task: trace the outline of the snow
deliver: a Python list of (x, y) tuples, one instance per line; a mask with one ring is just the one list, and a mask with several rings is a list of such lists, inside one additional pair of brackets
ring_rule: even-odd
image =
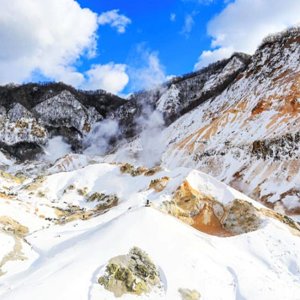
[(49, 162), (54, 162), (58, 159), (70, 153), (71, 151), (71, 146), (65, 142), (61, 136), (57, 136), (48, 140), (47, 146), (45, 147), (44, 148), (44, 153), (45, 153), (42, 158), (44, 160), (51, 161)]
[[(268, 201), (271, 205), (280, 201), (286, 210), (300, 207), (294, 199), (281, 201), (287, 195), (293, 196), (293, 190), (299, 191), (300, 148), (298, 146), (297, 129), (300, 124), (297, 103), (293, 106), (297, 88), (300, 69), (299, 56), (300, 47), (298, 43), (294, 42), (287, 47), (278, 44), (261, 49), (253, 56), (250, 64), (244, 73), (219, 95), (204, 102), (191, 111), (183, 115), (161, 132), (165, 147), (161, 160), (164, 167), (172, 169), (179, 167), (193, 168), (204, 172), (234, 187), (254, 199)], [(222, 79), (241, 67), (240, 62), (237, 58), (233, 58), (223, 69), (221, 73), (211, 75), (204, 79), (204, 86), (198, 85), (195, 91), (190, 91), (184, 97), (184, 104), (180, 102), (179, 109), (189, 102), (194, 92), (199, 96), (205, 89), (209, 90)], [(119, 147), (116, 152), (107, 157), (106, 161), (130, 162), (140, 164), (139, 156), (144, 150), (139, 136), (133, 141)], [(162, 96), (158, 103), (158, 109), (167, 109), (167, 103), (173, 103), (178, 106), (178, 91), (185, 91), (184, 86), (193, 86), (201, 76), (195, 77), (171, 86)], [(253, 152), (253, 143), (261, 141), (266, 144), (269, 152), (265, 158), (261, 152), (260, 157)]]
[[(295, 134), (294, 130), (299, 124), (299, 118), (288, 110), (300, 69), (299, 58), (299, 47), (294, 43), (282, 49), (277, 46), (264, 48), (254, 55), (245, 73), (220, 94), (206, 101), (159, 132), (164, 142), (161, 169), (150, 176), (134, 176), (120, 171), (121, 163), (130, 162), (136, 167), (142, 164), (144, 147), (141, 135), (129, 142), (123, 142), (117, 150), (106, 157), (70, 153), (70, 147), (59, 137), (52, 138), (46, 147), (46, 154), (37, 161), (19, 164), (0, 153), (1, 168), (12, 174), (21, 172), (28, 177), (24, 181), (3, 172), (0, 178), (0, 217), (9, 218), (13, 224), (28, 228), (29, 234), (18, 234), (0, 219), (0, 298), (5, 300), (48, 299), (115, 299), (113, 294), (103, 288), (97, 281), (111, 257), (126, 254), (132, 247), (136, 246), (147, 252), (160, 271), (161, 288), (155, 288), (148, 294), (139, 296), (125, 295), (121, 299), (160, 299), (173, 300), (180, 299), (179, 288), (197, 290), (201, 295), (201, 300), (268, 300), (300, 300), (300, 242), (299, 231), (270, 216), (274, 213), (238, 190), (254, 197), (266, 199), (284, 212), (283, 208), (291, 210), (299, 208), (299, 150), (290, 144), (291, 136), (285, 139), (286, 134)], [(237, 199), (251, 203), (259, 211), (260, 227), (254, 231), (227, 237), (207, 234), (161, 211), (164, 202), (174, 200), (174, 194), (185, 181), (194, 190), (225, 207)], [(234, 56), (225, 66), (173, 84), (165, 90), (156, 104), (157, 111), (172, 115), (185, 108), (204, 92), (215, 88), (245, 64)], [(87, 134), (89, 127), (102, 118), (94, 109), (87, 109), (68, 92), (63, 92), (34, 107), (46, 124), (59, 120), (64, 124), (64, 117), (69, 118), (72, 126)], [(38, 137), (32, 135), (33, 127), (45, 133), (42, 144), (49, 140), (46, 132), (22, 106), (18, 105), (8, 114), (3, 109), (1, 115), (0, 139), (12, 144), (22, 140), (36, 141)], [(75, 217), (69, 222), (60, 222), (57, 210), (64, 212), (72, 207), (87, 212), (94, 209), (97, 203), (86, 201), (94, 192), (118, 196), (118, 205), (83, 220)], [(252, 144), (257, 141), (264, 141), (281, 157), (277, 160), (272, 157), (258, 157)], [(168, 177), (167, 185), (161, 192), (149, 187), (154, 180)], [(24, 129), (15, 125), (20, 120), (26, 123)], [(299, 215), (293, 215), (296, 221), (300, 220)], [(289, 219), (283, 218), (284, 222), (291, 223)]]
[[(258, 209), (262, 206), (246, 196), (200, 171), (193, 170), (189, 168), (163, 169), (151, 176), (133, 176), (120, 172), (120, 165), (108, 163), (89, 163), (85, 166), (81, 165), (82, 161), (89, 162), (88, 156), (85, 161), (82, 155), (72, 156), (72, 168), (62, 172), (55, 168), (38, 185), (35, 192), (44, 191), (45, 196), (40, 198), (23, 187), (18, 188), (17, 198), (0, 202), (1, 212), (29, 228), (30, 234), (26, 236), (26, 243), (22, 242), (26, 261), (9, 261), (4, 267), (9, 272), (0, 278), (0, 299), (115, 299), (113, 295), (96, 282), (103, 271), (110, 258), (128, 253), (129, 249), (136, 246), (146, 251), (159, 268), (162, 288), (153, 289), (150, 294), (138, 296), (124, 295), (121, 299), (182, 299), (178, 291), (181, 288), (196, 289), (201, 295), (201, 299), (217, 300), (230, 299), (280, 299), (297, 300), (300, 292), (300, 239), (291, 232), (284, 224), (272, 219), (265, 219), (261, 228), (256, 231), (227, 238), (214, 236), (203, 233), (175, 218), (161, 212), (157, 209), (163, 201), (170, 200), (172, 195), (185, 180), (195, 189), (212, 197), (223, 204), (227, 204), (236, 199), (252, 202)], [(70, 184), (87, 189), (88, 193), (101, 192), (108, 194), (116, 194), (120, 200), (119, 204), (104, 214), (85, 221), (78, 220), (62, 225), (55, 225), (37, 215), (42, 214), (49, 217), (53, 214), (51, 206), (63, 208), (67, 204), (91, 208), (91, 204), (86, 202), (83, 197), (73, 191), (63, 193)], [(162, 178), (166, 176), (170, 178), (166, 188), (160, 193), (148, 188), (151, 180)], [(11, 241), (1, 235), (0, 239), (5, 253), (11, 250)], [(144, 207), (147, 199), (151, 201), (153, 207)], [(40, 211), (35, 215), (37, 207)]]
[(94, 109), (86, 109), (75, 97), (70, 91), (64, 90), (59, 94), (46, 100), (39, 104), (34, 107), (34, 112), (38, 114), (42, 122), (46, 125), (55, 126), (59, 127), (60, 126), (74, 127), (79, 131), (86, 134), (86, 124), (94, 124), (96, 121), (101, 119), (103, 117)]
[(299, 203), (300, 205), (299, 201), (299, 197), (296, 195), (292, 196), (286, 196), (282, 201), (285, 206), (289, 209), (291, 209), (296, 208), (300, 206)]
[(173, 83), (168, 90), (161, 96), (157, 103), (157, 110), (161, 112), (168, 112), (168, 110), (173, 109), (176, 113), (180, 105), (179, 96), (180, 91), (179, 90)]
[(12, 237), (0, 231), (0, 261), (2, 261), (2, 260), (6, 254), (10, 252), (13, 249), (14, 241)]
[(5, 165), (7, 166), (13, 164), (13, 160), (12, 160), (8, 158), (0, 151), (0, 164), (5, 166)]
[[(51, 248), (51, 238), (47, 242), (48, 230), (35, 234), (35, 238), (28, 239), (36, 249), (35, 240), (39, 241), (39, 234), (43, 236), (47, 251), (40, 251), (40, 258), (25, 272), (10, 278), (6, 281), (6, 286), (13, 287), (11, 291), (4, 289), (1, 298), (6, 299), (87, 299), (114, 299), (113, 295), (102, 288), (97, 282), (98, 277), (103, 266), (111, 257), (126, 253), (132, 246), (138, 246), (145, 250), (160, 268), (164, 286), (165, 295), (160, 297), (154, 294), (146, 297), (139, 297), (127, 296), (122, 299), (180, 299), (178, 289), (182, 287), (199, 290), (203, 299), (233, 299), (237, 296), (241, 299), (297, 299), (300, 291), (300, 271), (298, 250), (300, 246), (299, 239), (290, 240), (291, 235), (286, 229), (279, 225), (270, 223), (258, 232), (227, 239), (214, 237), (203, 234), (173, 218), (163, 214), (151, 208), (139, 208), (122, 214), (112, 219), (104, 223), (97, 224), (97, 219), (87, 221), (95, 225), (87, 230), (81, 229), (80, 224), (76, 227), (72, 227), (73, 234), (71, 238), (64, 240), (64, 232), (60, 233), (62, 241)], [(65, 230), (70, 230), (70, 223)]]
[(262, 207), (258, 202), (254, 201), (248, 197), (241, 193), (233, 189), (218, 181), (212, 177), (199, 171), (193, 170), (186, 178), (193, 188), (203, 193), (211, 196), (218, 201), (223, 204), (227, 204), (237, 199), (244, 200), (250, 202), (258, 207)]

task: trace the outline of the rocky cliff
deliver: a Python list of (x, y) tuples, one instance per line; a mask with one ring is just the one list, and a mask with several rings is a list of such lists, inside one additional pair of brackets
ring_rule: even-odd
[(265, 39), (253, 56), (237, 53), (228, 59), (216, 63), (199, 71), (176, 78), (152, 90), (134, 94), (127, 100), (102, 92), (82, 92), (61, 84), (38, 85), (32, 84), (16, 87), (0, 87), (0, 147), (19, 158), (27, 158), (41, 152), (51, 136), (62, 135), (72, 146), (74, 151), (82, 151), (82, 141), (95, 123), (108, 119), (117, 123), (119, 128), (115, 140), (115, 150), (105, 159), (121, 161), (138, 161), (143, 150), (142, 133), (144, 129), (142, 121), (155, 112), (161, 116), (164, 124), (155, 135), (162, 141), (161, 164), (170, 168), (185, 166), (195, 168), (212, 175), (226, 183), (273, 208), (286, 211), (292, 214), (299, 213), (300, 207), (299, 197), (300, 191), (299, 181), (300, 167), (299, 153), (300, 71), (300, 29), (291, 29), (285, 32)]
[(82, 146), (82, 140), (85, 135), (89, 133), (93, 124), (105, 118), (107, 114), (124, 104), (125, 100), (118, 97), (102, 91), (91, 92), (79, 91), (71, 87), (61, 83), (51, 83), (47, 84), (29, 84), (18, 86), (11, 85), (0, 87), (0, 147), (12, 155), (22, 160), (34, 157), (43, 151), (42, 147), (47, 144), (49, 138), (58, 135), (63, 136), (66, 141), (72, 145), (74, 151), (79, 151)]
[[(165, 146), (161, 160), (162, 164), (168, 167), (187, 166), (199, 169), (225, 182), (255, 199), (279, 210), (283, 209), (291, 214), (298, 213), (300, 208), (299, 195), (300, 190), (299, 181), (300, 168), (299, 153), (300, 81), (300, 33), (298, 29), (293, 29), (265, 39), (254, 55), (250, 57), (238, 55), (210, 67), (214, 72), (207, 72), (207, 68), (193, 75), (177, 79), (168, 85), (156, 103), (156, 109), (162, 111), (168, 124), (162, 134)], [(141, 138), (136, 138), (130, 145), (126, 145), (114, 155), (121, 160), (125, 150), (134, 158), (134, 152), (139, 152), (141, 148)], [(168, 121), (176, 115), (182, 115), (169, 125)]]
[[(83, 92), (62, 84), (7, 86), (0, 89), (0, 299), (6, 299), (109, 299), (196, 299), (281, 299), (298, 300), (300, 291), (300, 214), (299, 108), (300, 34), (298, 30), (290, 30), (265, 40), (254, 55), (250, 57), (239, 53), (199, 71), (176, 78), (152, 90), (134, 94), (127, 100), (102, 92)], [(266, 204), (269, 208), (241, 193), (237, 189)]]

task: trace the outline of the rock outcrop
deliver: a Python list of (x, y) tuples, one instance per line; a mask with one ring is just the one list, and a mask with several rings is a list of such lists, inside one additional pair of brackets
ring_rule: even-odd
[[(119, 161), (124, 161), (124, 150), (129, 149), (130, 156), (134, 161), (142, 150), (140, 134), (143, 129), (141, 119), (146, 118), (154, 111), (162, 115), (165, 126), (164, 131), (160, 128), (158, 133), (164, 145), (158, 145), (163, 148), (161, 160), (163, 166), (170, 167), (186, 166), (201, 170), (236, 188), (251, 197), (264, 203), (273, 208), (293, 214), (300, 212), (299, 194), (300, 166), (299, 152), (300, 100), (300, 30), (295, 28), (265, 39), (253, 56), (237, 53), (226, 59), (213, 64), (201, 70), (173, 79), (154, 89), (133, 94), (127, 101), (102, 91), (94, 92), (82, 92), (62, 84), (12, 86), (0, 87), (0, 147), (21, 159), (30, 158), (41, 151), (50, 138), (55, 135), (62, 135), (72, 146), (73, 151), (80, 152), (83, 145), (82, 141), (95, 123), (107, 119), (116, 121), (119, 129), (117, 135), (110, 138), (109, 143), (114, 144), (116, 152), (114, 157)], [(123, 154), (122, 159), (118, 159), (118, 151)]]
[[(159, 91), (153, 106), (163, 113), (167, 125), (160, 138), (166, 144), (161, 159), (162, 165), (171, 168), (182, 166), (196, 168), (217, 178), (251, 197), (264, 203), (270, 207), (292, 214), (299, 214), (300, 210), (299, 192), (300, 166), (299, 154), (300, 96), (300, 30), (296, 28), (265, 39), (253, 56), (247, 57), (237, 54), (228, 60), (222, 61), (200, 71), (174, 80)], [(135, 140), (120, 148), (121, 153), (128, 149), (131, 159), (138, 157), (142, 142), (138, 135)], [(114, 156), (118, 159), (118, 151)], [(117, 110), (123, 110), (124, 105)]]
[(98, 282), (108, 290), (114, 293), (115, 297), (120, 297), (124, 294), (128, 293), (138, 295), (145, 293), (149, 293), (154, 286), (158, 286), (160, 282), (159, 272), (157, 268), (146, 253), (137, 247), (133, 247), (127, 255), (118, 256), (111, 259), (110, 260), (106, 267), (105, 274), (98, 279)]
[(11, 85), (0, 87), (0, 147), (21, 160), (32, 159), (38, 154), (43, 152), (43, 148), (51, 137), (59, 135), (64, 137), (65, 141), (71, 145), (74, 151), (79, 151), (82, 147), (82, 141), (85, 135), (89, 133), (93, 125), (101, 120), (118, 107), (125, 103), (125, 100), (110, 94), (103, 91), (87, 92), (80, 91), (61, 83), (51, 83), (47, 84), (29, 84), (18, 86)]

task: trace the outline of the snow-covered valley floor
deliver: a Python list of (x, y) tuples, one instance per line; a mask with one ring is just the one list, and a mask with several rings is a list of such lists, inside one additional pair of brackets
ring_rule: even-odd
[[(295, 300), (300, 300), (300, 233), (297, 223), (273, 213), (254, 201), (203, 173), (186, 168), (170, 170), (154, 169), (136, 169), (132, 166), (103, 163), (81, 156), (74, 155), (63, 158), (50, 168), (44, 168), (43, 176), (25, 175), (21, 178), (14, 166), (7, 166), (6, 172), (1, 173), (0, 194), (0, 259), (1, 263), (0, 290), (0, 299), (10, 300), (63, 299), (115, 299), (115, 295), (98, 282), (98, 278), (105, 272), (105, 267), (111, 258), (128, 253), (131, 248), (138, 247), (147, 253), (159, 270), (160, 284), (140, 295), (126, 293), (119, 299), (202, 299)], [(203, 232), (195, 224), (200, 221), (209, 227), (213, 217), (219, 216), (216, 220), (227, 226), (230, 219), (230, 226), (226, 227), (227, 237)], [(193, 201), (193, 214), (196, 206), (200, 213), (212, 203), (213, 214), (207, 214), (201, 220), (192, 214), (187, 217), (187, 208), (182, 201)], [(195, 291), (194, 298), (184, 297), (180, 289)], [(183, 186), (190, 188), (185, 192), (190, 198), (178, 198), (178, 193), (184, 193)], [(232, 206), (237, 198), (243, 206)], [(254, 229), (252, 222), (258, 225)], [(249, 214), (248, 219), (242, 214)]]

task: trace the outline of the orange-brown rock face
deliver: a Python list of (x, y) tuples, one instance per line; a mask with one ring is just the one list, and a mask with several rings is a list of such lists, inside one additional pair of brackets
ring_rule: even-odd
[(182, 166), (194, 167), (219, 179), (239, 190), (251, 197), (279, 210), (283, 209), (289, 213), (300, 213), (300, 109), (300, 34), (298, 30), (280, 35), (271, 41), (266, 41), (257, 51), (244, 71), (238, 75), (232, 84), (218, 96), (203, 103), (192, 111), (184, 115), (169, 127), (166, 131), (166, 136), (171, 137), (166, 151), (163, 157), (164, 164), (169, 167)]

